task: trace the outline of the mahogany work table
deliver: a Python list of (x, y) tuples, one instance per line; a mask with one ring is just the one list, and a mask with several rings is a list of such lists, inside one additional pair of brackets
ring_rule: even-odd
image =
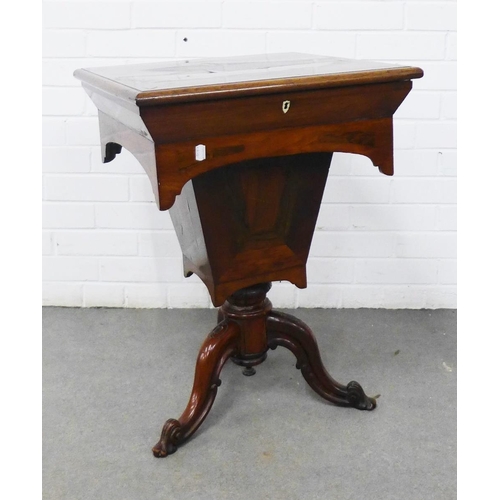
[(376, 400), (367, 396), (356, 381), (343, 385), (332, 379), (322, 363), (316, 340), (308, 326), (291, 315), (276, 312), (266, 297), (273, 281), (286, 280), (301, 288), (306, 288), (306, 263), (333, 152), (365, 154), (383, 174), (393, 175), (393, 114), (410, 91), (413, 79), (424, 75), (419, 68), (303, 54), (277, 54), (229, 58), (186, 60), (77, 70), (75, 74), (98, 109), (103, 162), (110, 162), (123, 146), (135, 156), (148, 175), (159, 210), (169, 210), (183, 254), (185, 276), (198, 275), (208, 289), (214, 306), (219, 306), (218, 323), (202, 345), (197, 361), (192, 394), (181, 418), (167, 420), (153, 452), (158, 458), (171, 454), (197, 430), (209, 412), (215, 398), (223, 365), (230, 358), (244, 368), (244, 375), (254, 375), (254, 366), (265, 361), (268, 349), (284, 346), (297, 357), (297, 366), (312, 389), (333, 404), (365, 410), (375, 409)]

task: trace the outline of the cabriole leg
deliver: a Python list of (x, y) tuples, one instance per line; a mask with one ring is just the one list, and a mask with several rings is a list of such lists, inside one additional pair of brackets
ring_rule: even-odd
[(224, 320), (215, 327), (202, 345), (197, 360), (192, 393), (186, 409), (179, 419), (170, 419), (164, 424), (159, 442), (151, 449), (156, 457), (164, 457), (175, 452), (178, 446), (186, 441), (200, 426), (210, 411), (221, 382), (219, 378), (220, 373), (227, 359), (237, 351), (237, 341), (239, 333), (239, 327), (236, 323)]
[(269, 348), (274, 349), (279, 345), (288, 348), (297, 358), (297, 368), (300, 369), (306, 381), (313, 390), (325, 399), (337, 405), (353, 407), (362, 410), (373, 410), (376, 406), (376, 399), (367, 397), (359, 383), (352, 381), (345, 386), (335, 381), (328, 373), (321, 360), (317, 342), (313, 333), (307, 325), (293, 316), (271, 310), (267, 319), (267, 332)]

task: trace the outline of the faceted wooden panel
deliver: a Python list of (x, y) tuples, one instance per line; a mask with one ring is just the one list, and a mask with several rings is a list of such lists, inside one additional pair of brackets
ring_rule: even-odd
[(195, 273), (204, 281), (216, 306), (222, 304), (229, 295), (239, 289), (261, 282), (287, 280), (302, 288), (306, 287), (306, 263), (332, 156), (331, 152), (303, 154), (251, 160), (217, 169), (198, 176), (185, 185), (170, 213), (183, 251), (185, 275)]

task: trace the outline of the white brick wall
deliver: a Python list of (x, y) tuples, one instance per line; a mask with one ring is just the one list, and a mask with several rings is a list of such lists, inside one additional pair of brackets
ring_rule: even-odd
[(158, 60), (167, 58), (215, 56), (294, 51), (419, 65), (426, 72), (395, 115), (395, 177), (383, 177), (364, 156), (335, 154), (308, 262), (309, 288), (300, 291), (288, 283), (276, 283), (269, 296), (278, 307), (363, 307), (418, 308), (456, 307), (456, 4), (453, 0), (257, 1), (77, 1), (44, 1), (43, 6), (43, 253), (43, 301), (44, 305), (132, 307), (210, 307), (208, 295), (198, 277), (183, 278), (181, 254), (168, 213), (157, 211), (147, 177), (131, 154), (125, 151), (109, 164), (101, 164), (96, 110), (72, 74), (76, 68)]

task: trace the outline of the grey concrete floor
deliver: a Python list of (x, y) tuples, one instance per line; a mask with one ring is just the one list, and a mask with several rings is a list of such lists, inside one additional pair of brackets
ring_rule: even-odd
[(43, 442), (43, 499), (126, 500), (158, 499), (187, 500), (260, 499), (417, 500), (456, 498), (456, 310), (342, 310), (300, 309), (288, 312), (305, 321), (315, 332), (325, 364), (334, 378), (343, 383), (356, 379), (370, 396), (380, 394), (376, 411), (368, 412), (336, 407), (318, 397), (305, 383), (291, 353), (282, 347), (272, 351), (253, 377), (242, 376), (241, 368), (230, 362), (223, 368), (219, 392), (209, 415), (194, 437), (174, 454), (161, 460), (153, 457), (151, 451), (167, 418), (178, 418), (184, 409), (191, 391), (194, 364), (200, 344), (215, 323), (215, 310), (152, 310), (45, 308), (43, 314)]

